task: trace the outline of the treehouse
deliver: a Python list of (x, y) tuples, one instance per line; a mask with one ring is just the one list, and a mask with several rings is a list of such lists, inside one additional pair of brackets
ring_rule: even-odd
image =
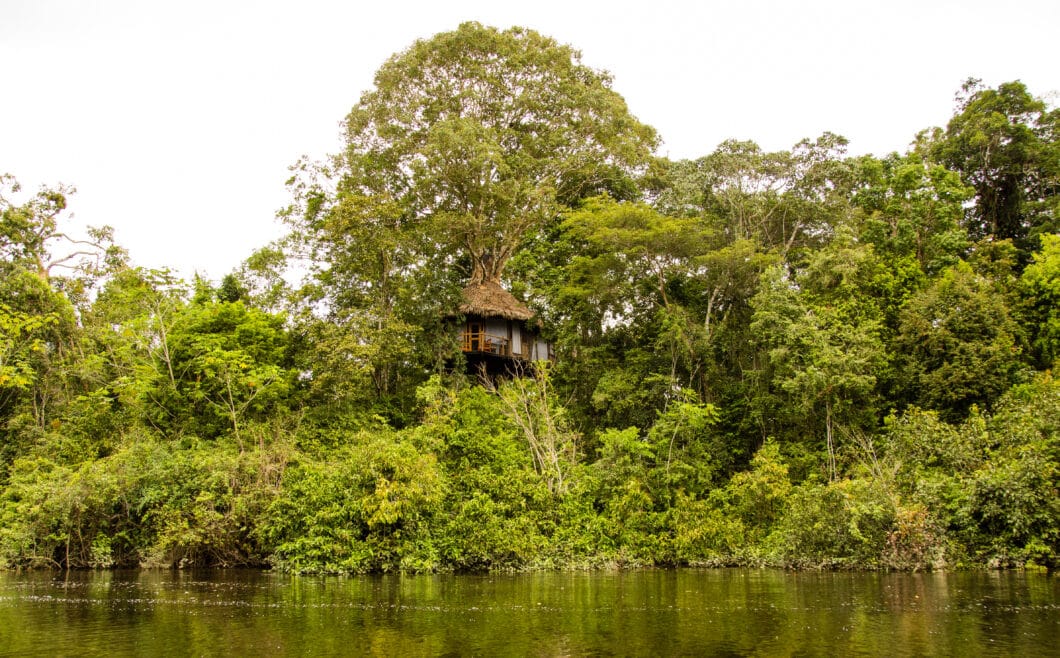
[(534, 312), (495, 282), (488, 281), (470, 285), (463, 290), (459, 312), (465, 318), (460, 341), (469, 373), (482, 373), (492, 377), (513, 373), (534, 362), (554, 358), (551, 345), (540, 337), (539, 324), (534, 318)]

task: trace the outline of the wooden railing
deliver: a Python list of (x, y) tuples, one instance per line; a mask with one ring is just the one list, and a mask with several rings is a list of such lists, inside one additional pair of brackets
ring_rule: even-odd
[[(467, 352), (473, 352), (486, 353), (504, 356), (513, 356), (511, 348), (511, 342), (508, 338), (487, 333), (483, 331), (474, 332), (465, 330), (463, 334), (462, 345), (462, 351)], [(524, 355), (518, 354), (517, 356), (522, 358)]]
[[(535, 344), (534, 340), (524, 340), (521, 344), (521, 351), (513, 351), (511, 340), (506, 337), (488, 333), (484, 331), (471, 331), (465, 329), (462, 335), (462, 351), (466, 353), (484, 353), (530, 361)], [(546, 359), (555, 360), (551, 345), (548, 345)]]

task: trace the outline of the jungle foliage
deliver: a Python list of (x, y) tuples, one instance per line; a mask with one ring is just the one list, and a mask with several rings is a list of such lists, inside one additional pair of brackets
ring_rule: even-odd
[[(289, 234), (216, 283), (133, 267), (106, 227), (75, 241), (56, 228), (73, 190), (45, 188), (27, 197), (9, 175), (0, 183), (0, 567), (268, 565), (295, 572), (464, 571), (620, 566), (758, 564), (903, 569), (1036, 565), (1056, 568), (1060, 546), (1060, 385), (1051, 373), (1060, 355), (1060, 113), (1016, 81), (992, 89), (968, 80), (948, 126), (922, 131), (905, 154), (849, 157), (844, 137), (828, 133), (774, 153), (735, 139), (697, 160), (671, 161), (654, 156), (656, 133), (631, 115), (607, 74), (582, 65), (577, 51), (525, 28), (502, 31), (469, 23), (394, 55), (346, 119), (344, 151), (325, 162), (299, 162), (290, 180)], [(453, 324), (460, 288), (469, 281), (499, 281), (534, 308), (558, 358), (491, 382), (465, 373)]]

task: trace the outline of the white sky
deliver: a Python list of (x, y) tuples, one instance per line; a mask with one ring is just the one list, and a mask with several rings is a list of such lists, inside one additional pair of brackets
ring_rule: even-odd
[(610, 71), (635, 115), (661, 132), (664, 155), (679, 158), (705, 156), (726, 138), (752, 139), (773, 151), (828, 130), (848, 137), (852, 153), (903, 152), (919, 129), (945, 123), (952, 113), (954, 93), (967, 76), (981, 77), (989, 86), (1018, 78), (1054, 104), (1060, 84), (1060, 1), (932, 0), (692, 1), (589, 2), (542, 0), (514, 3), (498, 0), (373, 2), (172, 0), (0, 0), (0, 171), (14, 174), (27, 189), (63, 182), (78, 188), (71, 200), (73, 225), (112, 225), (136, 264), (218, 279), (282, 231), (274, 213), (287, 202), (287, 167), (304, 154), (317, 158), (339, 150), (339, 124), (387, 56), (469, 19), (499, 27), (525, 25), (582, 50), (584, 64)]

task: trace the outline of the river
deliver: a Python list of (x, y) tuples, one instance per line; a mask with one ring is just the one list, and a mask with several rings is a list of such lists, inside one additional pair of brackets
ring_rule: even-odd
[(542, 656), (587, 655), (969, 656), (1060, 655), (1060, 579), (1036, 573), (996, 572), (897, 574), (684, 569), (615, 572), (413, 576), (301, 577), (249, 570), (187, 571), (133, 571), (0, 573), (0, 656), (228, 655), (265, 656), (423, 655)]

